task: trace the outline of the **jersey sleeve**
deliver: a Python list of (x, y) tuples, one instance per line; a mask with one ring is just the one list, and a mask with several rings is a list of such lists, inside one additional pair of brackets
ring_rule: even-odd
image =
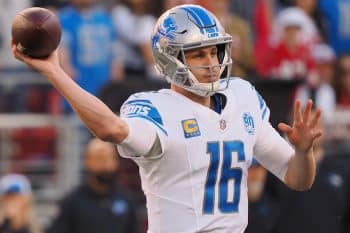
[(287, 170), (289, 161), (294, 154), (294, 149), (288, 143), (286, 140), (282, 138), (279, 134), (272, 126), (269, 122), (263, 122), (261, 130), (254, 148), (254, 156), (260, 164), (261, 164), (276, 176), (282, 181), (284, 181), (284, 177)]
[(290, 144), (283, 138), (280, 135), (272, 126), (269, 121), (270, 111), (263, 98), (257, 91), (255, 91), (258, 99), (259, 110), (258, 111), (258, 116), (261, 117), (259, 134), (258, 134), (256, 143), (254, 147), (254, 156), (257, 160), (260, 163), (282, 181), (284, 181), (284, 177), (287, 170), (289, 161), (294, 154), (294, 150)]
[(130, 97), (121, 107), (120, 116), (128, 125), (129, 129), (129, 134), (125, 140), (117, 146), (119, 152), (122, 157), (134, 158), (141, 157), (152, 159), (158, 158), (162, 156), (165, 150), (168, 133), (164, 126), (164, 122), (158, 109), (150, 100)]
[(260, 116), (262, 121), (264, 122), (268, 122), (269, 120), (270, 114), (270, 110), (262, 96), (254, 89), (255, 92), (259, 102), (259, 116)]

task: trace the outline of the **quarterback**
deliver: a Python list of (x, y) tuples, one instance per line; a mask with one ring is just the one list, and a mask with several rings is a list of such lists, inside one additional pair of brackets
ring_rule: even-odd
[(133, 94), (122, 106), (119, 117), (98, 99), (82, 89), (63, 71), (59, 64), (57, 50), (48, 58), (43, 60), (30, 58), (20, 53), (13, 43), (12, 48), (15, 57), (42, 73), (49, 81), (66, 99), (80, 118), (97, 137), (116, 144), (121, 155), (133, 160), (138, 164), (143, 188), (147, 201), (149, 233), (187, 233), (202, 232), (243, 233), (247, 224), (248, 209), (247, 192), (247, 171), (254, 157), (265, 167), (289, 187), (296, 190), (307, 190), (312, 186), (315, 175), (315, 163), (312, 152), (314, 140), (322, 134), (315, 127), (321, 114), (318, 109), (315, 115), (311, 116), (312, 101), (308, 102), (303, 111), (298, 100), (295, 104), (293, 121), (291, 125), (280, 123), (278, 128), (287, 135), (289, 143), (281, 137), (269, 122), (269, 108), (263, 99), (250, 83), (241, 79), (230, 77), (231, 57), (231, 36), (226, 34), (220, 23), (212, 13), (197, 5), (180, 5), (165, 12), (158, 20), (154, 28), (151, 41), (156, 69), (170, 84), (169, 89)]

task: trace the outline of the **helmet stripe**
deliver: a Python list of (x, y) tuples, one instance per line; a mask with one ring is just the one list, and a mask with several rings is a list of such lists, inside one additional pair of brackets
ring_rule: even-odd
[(203, 25), (204, 27), (203, 23), (199, 17), (194, 10), (189, 7), (184, 7), (181, 9), (183, 9), (192, 16), (192, 17), (195, 21), (195, 23), (199, 28), (201, 33), (204, 34)]
[(219, 31), (217, 27), (216, 23), (213, 17), (208, 14), (204, 9), (197, 7), (184, 7), (181, 9), (183, 9), (189, 13), (195, 21), (195, 22), (200, 29), (200, 32), (203, 34), (207, 33), (207, 34)]
[(203, 23), (202, 26), (207, 27), (213, 26), (215, 25), (215, 21), (204, 9), (196, 7), (188, 7), (195, 12)]

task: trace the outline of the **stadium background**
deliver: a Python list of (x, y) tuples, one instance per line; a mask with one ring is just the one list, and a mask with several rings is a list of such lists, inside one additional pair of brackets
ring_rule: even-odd
[[(297, 96), (303, 100), (307, 96), (313, 99), (323, 111), (325, 132), (324, 149), (333, 173), (346, 174), (349, 166), (350, 108), (350, 1), (338, 0), (222, 0), (214, 1), (196, 0), (98, 0), (96, 4), (105, 8), (114, 23), (117, 34), (115, 43), (117, 59), (120, 65), (114, 77), (96, 85), (100, 88), (95, 93), (116, 112), (128, 95), (137, 91), (158, 89), (167, 86), (152, 69), (152, 61), (150, 57), (149, 38), (151, 27), (160, 13), (174, 5), (184, 3), (199, 3), (215, 12), (233, 38), (234, 75), (251, 81), (264, 97), (271, 110), (271, 122), (275, 127), (279, 121), (288, 121), (293, 101)], [(30, 70), (14, 60), (11, 56), (9, 46), (11, 21), (16, 13), (25, 7), (36, 6), (47, 7), (59, 14), (69, 2), (68, 0), (32, 0), (0, 0), (0, 175), (11, 173), (21, 173), (27, 176), (32, 183), (40, 224), (47, 226), (55, 214), (57, 201), (79, 183), (82, 177), (82, 166), (81, 159), (86, 141), (90, 136), (76, 116), (67, 109), (59, 96), (40, 75)], [(121, 158), (122, 165), (118, 175), (118, 180), (122, 187), (134, 194), (135, 201), (138, 205), (139, 221), (146, 226), (146, 212), (136, 166), (130, 161)], [(343, 203), (345, 209), (339, 215), (339, 224), (347, 224), (348, 202), (347, 197)], [(266, 186), (274, 199), (277, 180), (269, 176)], [(294, 29), (299, 33), (294, 46), (291, 40)], [(288, 50), (290, 43), (294, 50)], [(343, 174), (345, 183), (348, 177)]]

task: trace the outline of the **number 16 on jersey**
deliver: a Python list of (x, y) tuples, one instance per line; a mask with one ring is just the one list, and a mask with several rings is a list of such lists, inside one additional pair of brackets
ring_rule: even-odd
[[(240, 190), (242, 178), (242, 169), (239, 167), (231, 167), (232, 159), (232, 155), (237, 154), (238, 158), (237, 159), (239, 163), (245, 161), (244, 146), (243, 142), (239, 141), (227, 141), (223, 142), (222, 152), (222, 157), (223, 161), (222, 163), (221, 174), (218, 174), (220, 161), (221, 157), (220, 142), (207, 142), (207, 152), (210, 156), (210, 163), (208, 171), (204, 194), (203, 209), (203, 214), (213, 214), (214, 212), (215, 195), (216, 185), (218, 190), (218, 209), (223, 213), (230, 213), (237, 212), (239, 204), (240, 198)], [(228, 189), (228, 184), (230, 180), (233, 180), (233, 198), (229, 198)]]

